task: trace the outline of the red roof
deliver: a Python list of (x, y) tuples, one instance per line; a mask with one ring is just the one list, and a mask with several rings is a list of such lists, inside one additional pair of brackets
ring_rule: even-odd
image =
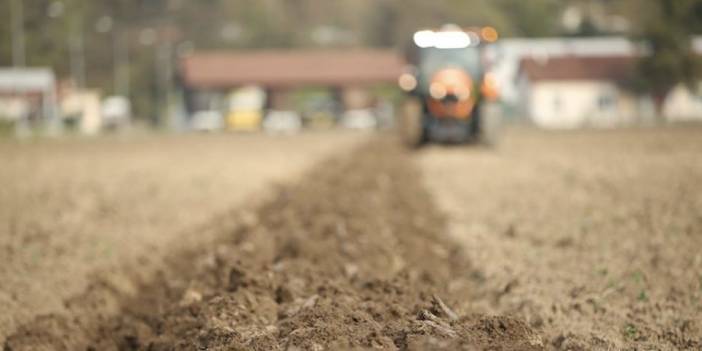
[(278, 87), (309, 85), (349, 85), (394, 82), (401, 73), (404, 65), (403, 61), (395, 51), (387, 50), (350, 49), (346, 50), (280, 50), (196, 53), (183, 59), (180, 68), (185, 85), (194, 88), (228, 88), (250, 84)]
[(555, 80), (559, 81), (566, 80), (604, 80), (613, 81), (619, 83), (629, 80), (634, 74), (636, 58), (632, 56), (598, 56), (596, 57), (568, 56), (545, 59), (527, 58), (521, 60), (520, 69), (531, 81)]

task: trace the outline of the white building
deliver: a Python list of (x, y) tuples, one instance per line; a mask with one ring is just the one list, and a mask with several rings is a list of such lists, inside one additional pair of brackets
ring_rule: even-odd
[(492, 62), (492, 71), (498, 82), (503, 103), (512, 106), (519, 102), (519, 92), (516, 84), (521, 61), (528, 58), (542, 60), (559, 57), (572, 56), (604, 57), (611, 56), (630, 56), (635, 54), (637, 49), (635, 44), (625, 37), (592, 37), (588, 38), (514, 38), (502, 39), (490, 47), (488, 54)]
[[(508, 38), (500, 40), (489, 48), (488, 56), (492, 62), (491, 70), (495, 76), (500, 87), (502, 101), (508, 109), (517, 107), (521, 100), (518, 85), (518, 76), (521, 62), (525, 59), (532, 59), (541, 61), (566, 57), (610, 57), (633, 56), (641, 52), (640, 47), (628, 38), (623, 36), (608, 36), (606, 37), (569, 38)], [(692, 49), (702, 56), (702, 35), (692, 38)], [(679, 111), (683, 103), (674, 103), (675, 108), (671, 108), (670, 113), (677, 114), (684, 112), (690, 114), (686, 111)], [(681, 94), (678, 90), (675, 95)], [(681, 98), (675, 98), (676, 102)]]
[(61, 112), (63, 123), (69, 130), (87, 135), (96, 135), (101, 132), (103, 125), (103, 121), (101, 107), (101, 99), (99, 91), (86, 89), (71, 89), (64, 91), (61, 103)]
[(11, 120), (21, 124), (32, 122), (51, 124), (58, 121), (58, 115), (55, 77), (50, 68), (0, 68), (0, 118)]
[(666, 99), (663, 108), (663, 114), (669, 122), (702, 121), (702, 83), (700, 83), (697, 88), (696, 92), (691, 91), (682, 84), (671, 91)]
[[(519, 98), (519, 111), (530, 119), (535, 125), (546, 128), (613, 127), (651, 122), (655, 119), (655, 108), (651, 98), (635, 94), (628, 88), (635, 74), (636, 56), (564, 56), (553, 58), (525, 58), (521, 62), (516, 85)], [(663, 116), (669, 121), (689, 120), (693, 119), (702, 120), (702, 95), (698, 92), (692, 92), (681, 85), (671, 92), (664, 103)]]

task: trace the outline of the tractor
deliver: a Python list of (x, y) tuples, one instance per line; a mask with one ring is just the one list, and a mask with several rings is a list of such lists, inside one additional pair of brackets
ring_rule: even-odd
[(499, 97), (494, 76), (488, 72), (485, 51), (486, 46), (496, 41), (498, 36), (497, 31), (491, 27), (465, 30), (453, 25), (448, 25), (438, 30), (424, 30), (416, 32), (406, 55), (408, 65), (398, 80), (399, 87), (407, 94), (400, 110), (399, 128), (403, 141), (411, 147), (418, 147), (428, 142), (449, 143), (462, 143), (475, 142), (491, 145), (495, 144), (499, 125), (498, 115), (491, 112), (488, 106)]

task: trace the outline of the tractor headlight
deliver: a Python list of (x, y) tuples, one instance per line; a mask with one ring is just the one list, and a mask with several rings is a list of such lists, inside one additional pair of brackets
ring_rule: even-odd
[(417, 86), (418, 84), (417, 80), (415, 76), (409, 73), (404, 73), (399, 77), (398, 82), (399, 85), (401, 89), (407, 92), (413, 91)]
[(430, 93), (431, 97), (437, 100), (441, 100), (447, 96), (447, 91), (446, 87), (442, 84), (437, 82), (435, 82), (430, 85)]

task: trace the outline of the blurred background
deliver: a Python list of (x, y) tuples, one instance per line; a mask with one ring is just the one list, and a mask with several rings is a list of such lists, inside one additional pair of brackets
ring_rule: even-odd
[(532, 124), (546, 128), (604, 127), (702, 119), (702, 96), (699, 85), (702, 23), (702, 2), (694, 0), (667, 1), (655, 0), (491, 0), (403, 0), (227, 0), (188, 1), (182, 0), (6, 0), (0, 15), (0, 123), (5, 134), (68, 133), (95, 134), (138, 127), (177, 131), (200, 130), (268, 130), (287, 133), (306, 128), (328, 128), (339, 125), (348, 128), (369, 129), (391, 125), (396, 104), (403, 97), (395, 82), (406, 67), (404, 53), (415, 31), (451, 23), (461, 26), (489, 26), (496, 29), (500, 38), (485, 54), (500, 91), (499, 109), (508, 121)]

